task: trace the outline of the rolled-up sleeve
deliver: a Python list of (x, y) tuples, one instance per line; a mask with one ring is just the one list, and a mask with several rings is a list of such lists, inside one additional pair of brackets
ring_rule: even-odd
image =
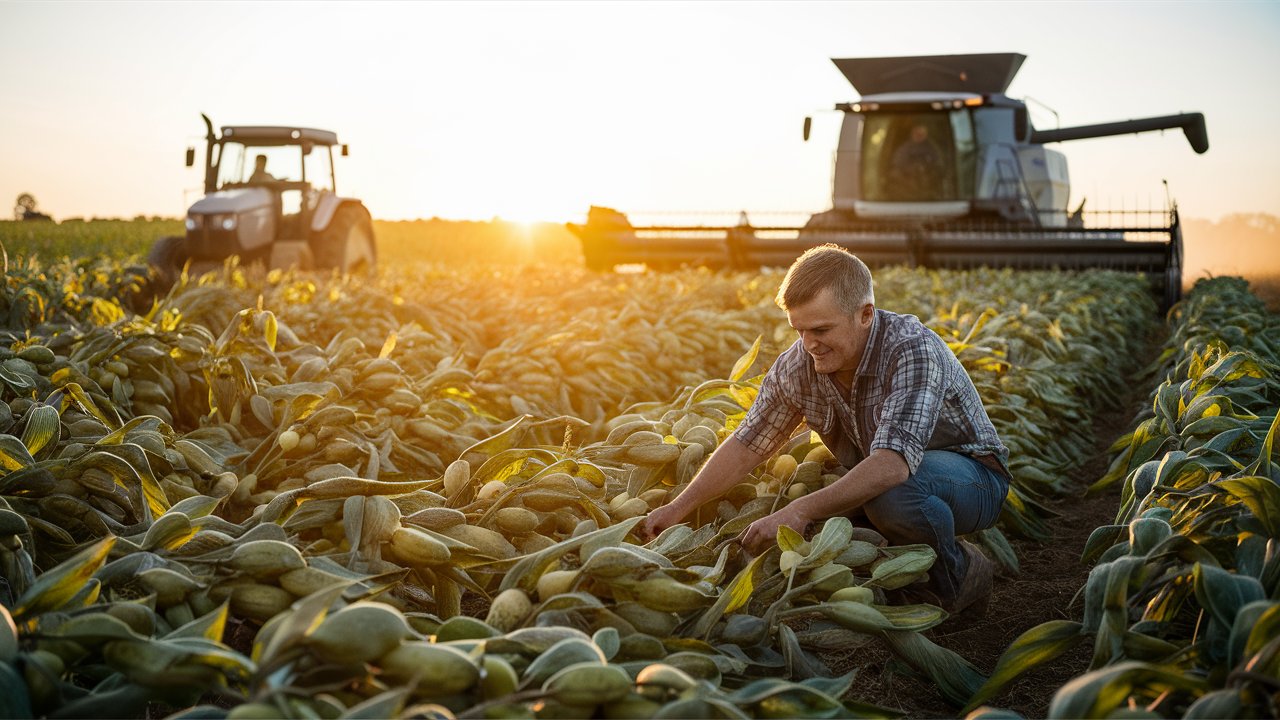
[(801, 411), (788, 402), (777, 373), (776, 367), (766, 374), (757, 396), (742, 422), (735, 431), (734, 436), (751, 450), (764, 458), (771, 456), (787, 441), (802, 419)]
[(888, 393), (881, 407), (876, 430), (869, 450), (890, 449), (902, 455), (912, 473), (916, 472), (940, 416), (946, 387), (945, 364), (936, 354), (938, 350), (934, 342), (900, 343), (893, 356), (888, 373)]

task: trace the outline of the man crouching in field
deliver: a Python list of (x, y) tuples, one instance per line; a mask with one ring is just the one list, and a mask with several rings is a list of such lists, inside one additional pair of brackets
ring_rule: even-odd
[(1007, 449), (998, 437), (970, 378), (943, 340), (914, 317), (875, 309), (871, 272), (855, 255), (833, 244), (807, 250), (788, 270), (776, 298), (800, 339), (780, 356), (763, 379), (760, 391), (742, 424), (715, 452), (683, 493), (648, 516), (642, 530), (652, 536), (679, 522), (697, 507), (730, 489), (784, 445), (802, 421), (820, 436), (842, 465), (852, 469), (829, 486), (790, 502), (778, 511), (751, 524), (741, 536), (745, 549), (756, 554), (772, 543), (781, 524), (802, 532), (810, 523), (835, 516), (861, 514), (893, 544), (925, 543), (938, 553), (924, 595), (954, 614), (971, 607), (984, 612), (992, 586), (993, 565), (976, 546), (955, 537), (994, 526), (1008, 491)]

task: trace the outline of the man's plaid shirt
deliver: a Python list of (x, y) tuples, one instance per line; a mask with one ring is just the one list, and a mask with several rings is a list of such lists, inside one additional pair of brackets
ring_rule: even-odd
[(851, 468), (873, 451), (884, 447), (898, 452), (915, 474), (926, 450), (948, 450), (977, 458), (989, 465), (993, 455), (1001, 468), (1007, 468), (1008, 451), (999, 438), (966, 371), (944, 341), (915, 317), (876, 309), (866, 348), (855, 375), (851, 396), (846, 398), (832, 376), (816, 373), (813, 361), (799, 340), (781, 355), (766, 375), (757, 398), (734, 435), (749, 448), (767, 458), (779, 449), (791, 436), (802, 420), (820, 436), (844, 467)]

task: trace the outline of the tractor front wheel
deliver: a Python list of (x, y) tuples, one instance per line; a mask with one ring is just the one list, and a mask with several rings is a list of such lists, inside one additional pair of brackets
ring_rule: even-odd
[(376, 251), (371, 224), (367, 216), (354, 207), (343, 207), (338, 210), (327, 228), (313, 239), (312, 248), (316, 266), (325, 269), (337, 269), (344, 273), (371, 271), (376, 264)]
[(178, 236), (165, 236), (156, 241), (149, 252), (147, 261), (153, 270), (158, 285), (165, 291), (176, 282), (188, 258), (185, 247), (185, 238)]

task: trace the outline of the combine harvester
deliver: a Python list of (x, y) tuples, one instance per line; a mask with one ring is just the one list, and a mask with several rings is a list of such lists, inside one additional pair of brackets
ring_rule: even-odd
[[(897, 264), (935, 268), (1009, 267), (1019, 269), (1109, 269), (1146, 273), (1158, 300), (1165, 309), (1180, 298), (1182, 279), (1182, 237), (1175, 205), (1158, 212), (1097, 212), (1068, 209), (1069, 182), (1066, 158), (1047, 144), (1073, 140), (1181, 128), (1197, 154), (1208, 151), (1208, 136), (1201, 112), (1041, 131), (1031, 125), (1026, 103), (1004, 94), (1026, 57), (1020, 53), (842, 59), (832, 60), (862, 97), (859, 101), (835, 105), (844, 114), (835, 161), (831, 210), (811, 216), (803, 226), (752, 226), (744, 212), (737, 226), (685, 225), (633, 226), (623, 214), (607, 208), (591, 207), (586, 225), (569, 225), (581, 241), (587, 266), (598, 271), (639, 262), (656, 269), (693, 265), (735, 268), (786, 266), (808, 247), (831, 242), (852, 250), (872, 267)], [(804, 135), (808, 140), (811, 119), (805, 118)]]

